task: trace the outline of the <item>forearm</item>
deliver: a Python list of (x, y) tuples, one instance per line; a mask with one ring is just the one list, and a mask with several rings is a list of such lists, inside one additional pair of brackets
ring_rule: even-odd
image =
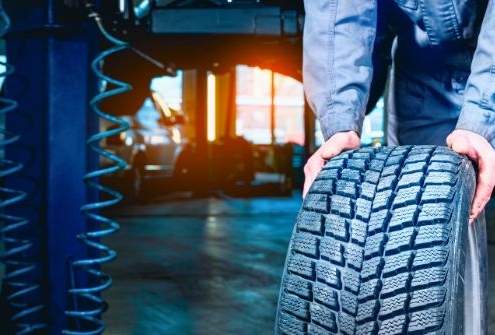
[(373, 45), (376, 32), (376, 1), (348, 0), (305, 0), (306, 13), (304, 43), (304, 75), (305, 91), (310, 105), (317, 115), (320, 122), (325, 139), (338, 132), (345, 131), (354, 131), (360, 133), (368, 98), (372, 75), (372, 57)]
[(457, 125), (457, 129), (462, 129), (472, 131), (484, 137), (495, 146), (495, 0), (490, 0), (488, 5), (480, 34), (478, 38), (478, 42), (471, 68), (471, 73), (465, 91), (464, 103), (461, 112)]

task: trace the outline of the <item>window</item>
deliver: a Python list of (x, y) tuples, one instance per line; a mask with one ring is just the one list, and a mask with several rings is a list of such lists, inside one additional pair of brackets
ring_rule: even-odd
[(236, 105), (237, 109), (236, 134), (242, 136), (256, 144), (272, 144), (271, 121), (272, 87), (274, 87), (274, 100), (275, 122), (274, 134), (276, 143), (294, 142), (302, 145), (304, 141), (304, 99), (302, 83), (292, 78), (271, 71), (258, 68), (239, 65), (237, 69), (237, 86)]

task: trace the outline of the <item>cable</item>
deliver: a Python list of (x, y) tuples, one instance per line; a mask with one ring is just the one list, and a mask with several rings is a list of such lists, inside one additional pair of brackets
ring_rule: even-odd
[[(112, 285), (112, 277), (100, 270), (101, 266), (116, 258), (117, 253), (99, 240), (117, 231), (119, 227), (117, 222), (101, 214), (101, 210), (119, 203), (123, 197), (120, 193), (99, 183), (100, 178), (114, 173), (127, 167), (127, 163), (115, 154), (101, 147), (100, 142), (112, 136), (116, 136), (130, 128), (127, 122), (102, 110), (100, 106), (104, 100), (129, 91), (133, 88), (129, 84), (108, 76), (102, 72), (101, 65), (106, 58), (130, 47), (128, 44), (112, 36), (105, 28), (99, 15), (93, 10), (91, 6), (87, 6), (90, 12), (89, 17), (94, 20), (104, 38), (113, 46), (99, 54), (92, 62), (92, 70), (97, 78), (108, 83), (110, 88), (98, 94), (91, 100), (90, 105), (98, 117), (117, 125), (117, 127), (94, 134), (88, 139), (88, 146), (94, 152), (112, 162), (112, 166), (99, 168), (90, 172), (84, 177), (84, 181), (88, 188), (96, 191), (105, 196), (103, 199), (85, 205), (80, 209), (88, 219), (88, 231), (79, 235), (78, 239), (87, 246), (88, 258), (73, 260), (70, 266), (71, 284), (69, 291), (72, 305), (65, 312), (68, 319), (68, 325), (62, 334), (73, 335), (92, 335), (101, 334), (105, 328), (101, 315), (108, 308), (100, 293)], [(77, 278), (86, 277), (85, 283), (78, 283)]]

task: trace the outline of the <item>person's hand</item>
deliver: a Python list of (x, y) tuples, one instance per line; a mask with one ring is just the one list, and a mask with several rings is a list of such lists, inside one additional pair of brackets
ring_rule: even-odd
[(353, 131), (349, 131), (347, 132), (340, 132), (335, 134), (320, 147), (308, 160), (304, 168), (305, 180), (303, 191), (303, 197), (305, 197), (310, 187), (320, 172), (326, 161), (336, 156), (345, 150), (347, 150), (359, 148), (360, 144), (360, 139), (357, 133)]
[(474, 199), (471, 207), (470, 224), (480, 215), (490, 198), (495, 185), (495, 150), (489, 142), (485, 138), (478, 134), (467, 130), (461, 130), (459, 129), (452, 132), (447, 138), (447, 145), (454, 151), (460, 154), (466, 155), (470, 159), (476, 164), (478, 170), (477, 177), (477, 184)]

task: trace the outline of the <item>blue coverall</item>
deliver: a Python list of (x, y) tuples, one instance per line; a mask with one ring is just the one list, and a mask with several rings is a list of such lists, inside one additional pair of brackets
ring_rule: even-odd
[[(399, 144), (428, 144), (445, 145), (445, 139), (455, 128), (469, 130), (484, 136), (491, 144), (495, 146), (495, 0), (305, 0), (304, 69), (305, 90), (309, 103), (318, 116), (325, 139), (338, 132), (353, 130), (360, 133), (364, 116), (371, 94), (372, 100), (384, 81), (389, 63), (393, 61), (394, 73), (392, 92), (397, 123), (397, 136)], [(397, 40), (394, 55), (390, 58), (392, 41)]]

